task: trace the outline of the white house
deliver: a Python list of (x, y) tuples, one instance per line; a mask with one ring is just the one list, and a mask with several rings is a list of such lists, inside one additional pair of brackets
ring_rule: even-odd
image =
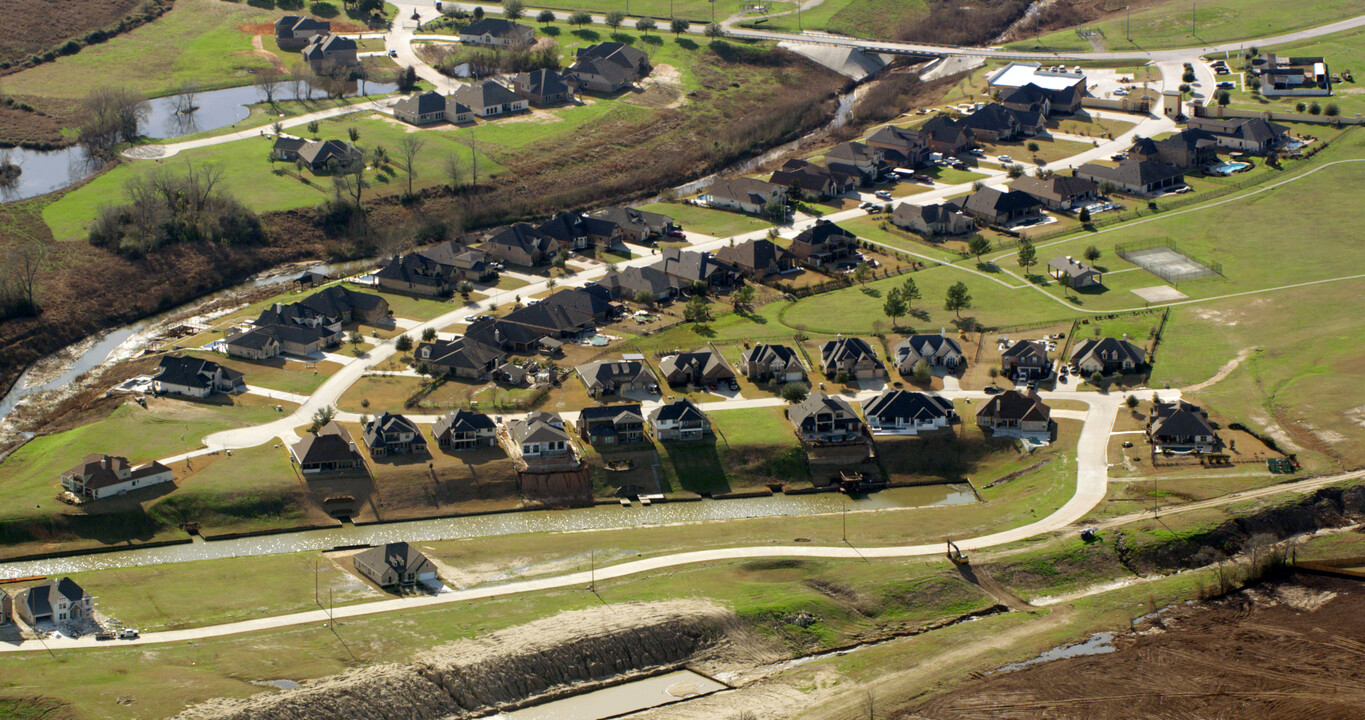
[(80, 464), (62, 474), (60, 480), (62, 487), (79, 498), (95, 500), (122, 494), (138, 489), (172, 481), (173, 474), (170, 468), (156, 461), (137, 467), (132, 467), (126, 458), (99, 454), (90, 454), (85, 457)]

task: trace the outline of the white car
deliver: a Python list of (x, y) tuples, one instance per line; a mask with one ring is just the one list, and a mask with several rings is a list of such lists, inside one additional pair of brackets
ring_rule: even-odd
[(888, 200), (892, 197), (889, 191), (879, 190), (874, 193), (875, 196), (879, 198)]
[(1004, 163), (1013, 163), (1013, 158), (1008, 155), (998, 155), (998, 161)]

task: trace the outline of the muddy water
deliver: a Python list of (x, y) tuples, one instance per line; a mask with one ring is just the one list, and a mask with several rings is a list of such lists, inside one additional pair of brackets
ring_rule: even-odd
[(725, 689), (725, 685), (688, 670), (682, 670), (544, 704), (493, 716), (493, 720), (600, 720), (701, 696)]
[[(824, 514), (973, 503), (976, 498), (969, 487), (961, 485), (938, 485), (885, 490), (863, 498), (851, 499), (836, 493), (794, 495), (654, 504), (648, 507), (607, 505), (563, 510), (532, 511), (337, 528), (70, 557), (0, 564), (0, 577), (24, 577), (243, 556), (254, 556), (329, 549), (343, 545), (433, 541), (530, 533), (615, 529), (681, 523)], [(849, 518), (849, 540), (857, 543), (856, 518)]]

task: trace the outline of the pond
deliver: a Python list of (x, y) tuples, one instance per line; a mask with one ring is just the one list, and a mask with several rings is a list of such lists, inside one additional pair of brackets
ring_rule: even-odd
[[(175, 138), (226, 127), (246, 119), (250, 114), (250, 105), (265, 102), (265, 93), (254, 85), (198, 93), (194, 96), (195, 112), (177, 113), (184, 96), (169, 96), (149, 100), (147, 117), (138, 125), (142, 136), (158, 140)], [(102, 162), (91, 158), (82, 147), (75, 146), (59, 150), (45, 151), (16, 148), (0, 151), (22, 169), (15, 183), (0, 187), (0, 202), (10, 202), (38, 196), (68, 187), (96, 174), (102, 167)], [(366, 82), (360, 83), (351, 82), (347, 88), (346, 97), (388, 95), (398, 90), (394, 83)], [(275, 92), (278, 101), (325, 97), (324, 91), (304, 85), (296, 94), (287, 84)]]

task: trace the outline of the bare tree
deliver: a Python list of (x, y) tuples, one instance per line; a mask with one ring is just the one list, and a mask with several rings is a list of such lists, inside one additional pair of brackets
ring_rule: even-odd
[(304, 63), (298, 63), (293, 66), (291, 73), (291, 81), (294, 99), (296, 100), (303, 99), (311, 100), (313, 88), (309, 81), (311, 78), (311, 71)]
[(33, 240), (11, 252), (10, 264), (16, 274), (16, 280), (21, 291), (30, 305), (36, 305), (35, 294), (37, 273), (48, 255), (48, 247), (39, 240)]
[(460, 185), (460, 179), (462, 174), (461, 161), (459, 154), (453, 151), (446, 154), (443, 167), (451, 192), (457, 191)]
[(256, 74), (253, 81), (255, 86), (261, 91), (265, 98), (266, 102), (273, 105), (275, 102), (275, 97), (281, 86), (283, 84), (284, 78), (280, 71), (273, 66), (261, 70)]
[(362, 199), (364, 190), (368, 185), (364, 177), (366, 166), (366, 158), (364, 152), (357, 149), (360, 154), (349, 167), (341, 168), (333, 175), (334, 188), (338, 196), (345, 195), (349, 197), (357, 208), (363, 210)]
[(406, 174), (407, 180), (407, 196), (411, 199), (413, 192), (413, 181), (416, 176), (416, 161), (425, 145), (425, 141), (414, 134), (407, 134), (398, 142), (398, 153), (401, 164)]
[(83, 120), (80, 130), (81, 142), (95, 149), (101, 149), (117, 143), (131, 141), (137, 137), (139, 124), (149, 113), (149, 105), (144, 97), (126, 88), (104, 86), (93, 90), (83, 102)]
[(195, 112), (198, 108), (196, 102), (199, 91), (199, 87), (198, 83), (192, 80), (186, 80), (180, 87), (177, 94), (174, 99), (177, 114), (189, 114)]

